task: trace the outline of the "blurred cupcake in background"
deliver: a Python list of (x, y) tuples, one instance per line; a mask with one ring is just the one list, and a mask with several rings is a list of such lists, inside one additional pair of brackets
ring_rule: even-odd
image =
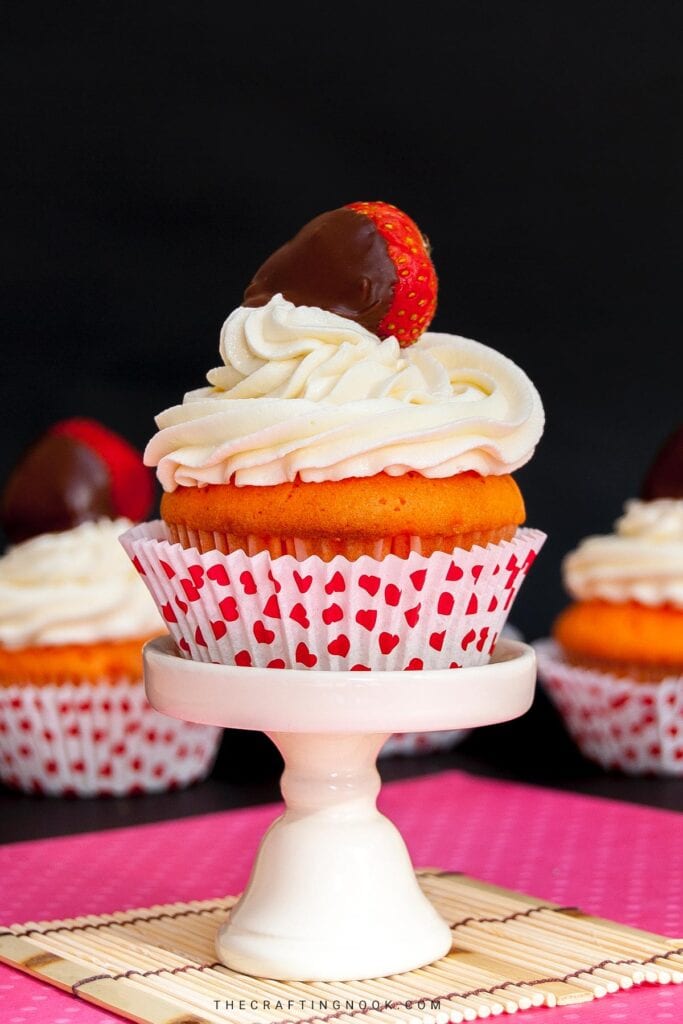
[(617, 768), (630, 773), (683, 773), (683, 425), (666, 442), (649, 471), (639, 498), (628, 500), (612, 535), (587, 537), (563, 562), (563, 582), (573, 601), (558, 617), (553, 628), (554, 640), (537, 644), (540, 677), (584, 754), (607, 768)]
[(7, 480), (0, 507), (2, 527), (10, 545), (0, 560), (0, 778), (5, 784), (25, 791), (59, 795), (115, 795), (187, 785), (209, 772), (220, 736), (220, 730), (176, 721), (156, 713), (146, 701), (142, 679), (141, 647), (147, 639), (164, 631), (157, 609), (118, 542), (119, 535), (149, 514), (153, 501), (153, 481), (138, 452), (116, 434), (93, 420), (69, 419), (54, 425), (27, 450)]

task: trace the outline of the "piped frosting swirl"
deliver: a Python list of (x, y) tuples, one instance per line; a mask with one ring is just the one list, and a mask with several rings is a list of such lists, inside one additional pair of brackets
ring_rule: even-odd
[(223, 364), (207, 374), (210, 386), (188, 393), (182, 403), (157, 416), (158, 432), (146, 447), (145, 462), (158, 466), (158, 476), (165, 489), (209, 484), (271, 485), (299, 478), (308, 483), (379, 474), (400, 475), (413, 471), (428, 477), (444, 477), (467, 471), (498, 475), (512, 472), (529, 460), (542, 433), (544, 418), (539, 394), (524, 372), (506, 357), (481, 343), (449, 334), (425, 333), (410, 349), (401, 349), (394, 336), (381, 341), (359, 324), (316, 307), (295, 306), (278, 294), (260, 308), (237, 307), (222, 326), (220, 348)]

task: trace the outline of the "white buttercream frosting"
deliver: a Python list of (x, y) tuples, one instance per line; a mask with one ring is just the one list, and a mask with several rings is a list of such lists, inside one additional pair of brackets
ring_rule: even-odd
[(566, 586), (571, 595), (579, 600), (600, 599), (616, 603), (634, 601), (647, 606), (671, 605), (683, 609), (683, 499), (660, 499), (649, 503), (631, 499), (625, 506), (625, 514), (616, 522), (614, 535), (588, 537), (563, 561), (563, 573)]
[(448, 334), (425, 333), (415, 345), (402, 350), (394, 337), (381, 340), (355, 322), (314, 307), (296, 307), (278, 294), (261, 308), (236, 308), (223, 325), (219, 346), (224, 364), (208, 373), (209, 386), (186, 394), (183, 403), (158, 415), (158, 431), (147, 446), (145, 462), (156, 466), (164, 489), (210, 484), (271, 485), (299, 478), (305, 482), (330, 481), (385, 473), (398, 476), (413, 470), (427, 477), (445, 477), (469, 470), (486, 475), (511, 473), (529, 460), (541, 435), (545, 418), (539, 395), (525, 373), (508, 358), (478, 342)]
[(163, 629), (156, 606), (117, 539), (132, 525), (128, 519), (103, 520), (88, 522), (68, 531), (42, 534), (10, 548), (0, 560), (0, 645), (13, 649), (24, 647), (88, 643), (148, 636)]

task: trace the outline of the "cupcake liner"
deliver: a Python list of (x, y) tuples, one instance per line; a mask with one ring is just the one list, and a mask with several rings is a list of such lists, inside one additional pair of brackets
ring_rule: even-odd
[(147, 701), (143, 681), (122, 680), (114, 682), (11, 685), (0, 689), (0, 779), (7, 785), (27, 792), (58, 796), (118, 796), (143, 792), (150, 793), (185, 787), (209, 774), (223, 733), (220, 728), (179, 721), (158, 713)]
[(470, 733), (469, 729), (432, 732), (395, 733), (386, 741), (380, 752), (380, 757), (406, 756), (410, 757), (428, 754), (450, 749), (459, 743)]
[(252, 556), (265, 550), (273, 559), (286, 555), (290, 555), (300, 561), (316, 555), (324, 561), (331, 561), (337, 554), (352, 561), (365, 555), (380, 561), (391, 554), (404, 559), (412, 551), (428, 556), (436, 550), (449, 551), (457, 547), (468, 548), (498, 541), (503, 531), (507, 536), (508, 528), (497, 531), (477, 531), (426, 538), (415, 535), (387, 536), (373, 539), (316, 537), (289, 537), (264, 536), (252, 534), (238, 535), (217, 531), (198, 530), (181, 523), (170, 523), (166, 520), (167, 538), (171, 543), (179, 543), (186, 549), (194, 548), (203, 554), (216, 550), (226, 554), (241, 550)]
[(339, 556), (326, 563), (315, 556), (299, 561), (287, 555), (274, 559), (265, 551), (252, 556), (240, 550), (225, 554), (215, 550), (204, 554), (169, 541), (166, 525), (160, 521), (133, 527), (120, 540), (151, 592), (181, 652), (192, 660), (273, 668), (313, 667), (325, 670), (389, 670), (446, 668), (481, 664), (488, 661), (517, 592), (546, 536), (539, 531), (520, 529), (511, 541), (426, 556), (413, 552), (406, 558), (390, 556), (378, 561), (367, 556), (351, 561)]
[(683, 776), (683, 676), (670, 676), (657, 683), (645, 683), (600, 671), (576, 666), (566, 661), (559, 646), (551, 640), (543, 639), (534, 644), (537, 655), (539, 678), (545, 690), (560, 713), (570, 734), (584, 755), (608, 770), (618, 770), (631, 775), (659, 774)]

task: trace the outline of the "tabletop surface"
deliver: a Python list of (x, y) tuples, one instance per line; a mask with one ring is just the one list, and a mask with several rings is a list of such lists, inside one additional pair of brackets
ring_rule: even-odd
[[(414, 863), (458, 871), (566, 907), (580, 906), (584, 911), (673, 937), (678, 946), (683, 932), (683, 835), (678, 814), (628, 803), (483, 778), (454, 770), (387, 784), (380, 793), (379, 807), (401, 831)], [(281, 810), (279, 805), (270, 804), (152, 824), (7, 845), (0, 849), (0, 922), (48, 920), (197, 899), (211, 899), (243, 889), (261, 836)], [(533, 1010), (533, 1020), (545, 1024), (665, 1024), (682, 1019), (683, 986), (646, 984), (587, 1004)], [(7, 967), (0, 966), (0, 1020), (13, 1024), (113, 1024), (118, 1017)]]

